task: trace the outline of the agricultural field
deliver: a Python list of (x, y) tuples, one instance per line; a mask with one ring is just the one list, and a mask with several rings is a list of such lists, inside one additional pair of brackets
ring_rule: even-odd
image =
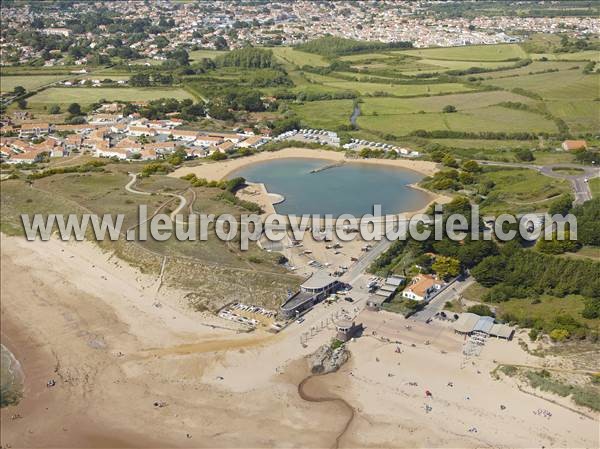
[(397, 52), (390, 52), (390, 54), (398, 53), (413, 56), (417, 56), (426, 59), (468, 61), (505, 61), (520, 58), (526, 58), (528, 54), (517, 44), (503, 44), (499, 45), (482, 45), (461, 47), (435, 48), (408, 50)]
[(443, 83), (421, 84), (394, 84), (372, 83), (351, 81), (339, 80), (335, 81), (329, 81), (324, 83), (325, 86), (346, 90), (356, 91), (362, 95), (371, 95), (382, 92), (390, 95), (402, 97), (410, 96), (431, 95), (469, 91), (475, 88), (457, 83)]
[(370, 130), (402, 136), (418, 130), (434, 131), (441, 130), (468, 132), (483, 132), (487, 131), (513, 133), (518, 132), (556, 132), (556, 127), (554, 123), (541, 115), (526, 111), (514, 110), (496, 106), (489, 106), (452, 113), (432, 112), (366, 115), (361, 115), (358, 119), (359, 126)]
[(196, 62), (201, 60), (205, 58), (212, 59), (216, 58), (217, 56), (222, 55), (227, 53), (227, 51), (209, 50), (204, 49), (202, 50), (197, 50), (189, 52), (189, 57), (191, 61)]
[(300, 67), (307, 65), (319, 67), (320, 66), (328, 66), (329, 62), (323, 57), (319, 55), (302, 51), (289, 47), (272, 47), (270, 48), (279, 60), (295, 66)]
[(23, 86), (27, 91), (31, 91), (43, 86), (70, 77), (67, 75), (62, 75), (58, 74), (52, 75), (21, 75), (7, 76), (3, 74), (0, 78), (0, 92), (4, 93), (12, 91), (17, 86)]
[(501, 91), (486, 91), (461, 94), (444, 95), (424, 97), (409, 98), (405, 99), (384, 97), (374, 98), (365, 98), (360, 105), (363, 115), (370, 115), (374, 113), (381, 115), (405, 113), (416, 113), (421, 111), (428, 112), (441, 112), (444, 106), (448, 105), (452, 105), (456, 107), (458, 111), (477, 109), (498, 104), (498, 103), (508, 101), (528, 103), (530, 100), (521, 96), (509, 92)]
[(33, 107), (51, 104), (68, 104), (76, 102), (83, 105), (91, 104), (97, 102), (102, 99), (110, 100), (133, 101), (147, 101), (162, 98), (175, 98), (179, 100), (188, 98), (193, 99), (192, 95), (180, 88), (80, 88), (50, 88), (36, 94), (29, 99), (29, 104)]
[(599, 97), (600, 89), (600, 75), (588, 75), (584, 74), (579, 70), (567, 70), (563, 71), (547, 73), (484, 81), (483, 83), (507, 89), (521, 88), (539, 95), (545, 100), (594, 100)]
[(349, 125), (353, 109), (353, 100), (328, 100), (326, 101), (320, 101), (306, 102), (302, 104), (295, 104), (291, 106), (293, 111), (295, 111), (305, 126), (316, 128), (335, 129), (340, 125)]

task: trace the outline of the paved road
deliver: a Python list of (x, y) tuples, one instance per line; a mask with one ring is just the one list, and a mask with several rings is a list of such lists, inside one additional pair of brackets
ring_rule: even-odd
[(349, 269), (342, 277), (341, 280), (354, 286), (357, 281), (364, 273), (370, 264), (381, 254), (388, 249), (392, 242), (384, 237), (381, 241), (377, 242), (374, 246), (353, 265)]
[(456, 281), (441, 292), (428, 303), (424, 309), (414, 314), (411, 318), (416, 320), (425, 322), (434, 316), (438, 312), (442, 311), (446, 302), (455, 299), (464, 292), (464, 290), (475, 282), (471, 276), (463, 280)]
[(358, 104), (357, 103), (354, 107), (353, 112), (350, 118), (351, 123), (353, 126), (357, 126), (357, 118), (360, 116), (361, 112), (360, 108)]

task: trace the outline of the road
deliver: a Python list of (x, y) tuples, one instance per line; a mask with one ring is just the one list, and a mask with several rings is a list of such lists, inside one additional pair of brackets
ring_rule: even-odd
[(351, 124), (356, 127), (357, 125), (357, 118), (360, 116), (361, 112), (360, 108), (358, 104), (357, 103), (354, 107), (352, 114), (350, 118)]
[(388, 249), (392, 242), (385, 237), (380, 241), (376, 243), (371, 249), (349, 268), (349, 270), (342, 276), (341, 281), (354, 285), (363, 274), (371, 263), (381, 254)]
[(472, 277), (468, 277), (468, 278), (456, 281), (436, 296), (428, 303), (424, 309), (414, 314), (411, 318), (416, 320), (425, 322), (434, 316), (438, 312), (442, 311), (446, 302), (451, 301), (456, 298), (464, 292), (464, 290), (475, 282)]

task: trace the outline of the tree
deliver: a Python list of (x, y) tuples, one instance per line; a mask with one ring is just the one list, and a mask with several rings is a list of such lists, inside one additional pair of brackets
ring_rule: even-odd
[(480, 166), (477, 162), (473, 160), (470, 160), (463, 163), (463, 169), (468, 172), (471, 173), (477, 173), (481, 171), (481, 167)]
[(470, 313), (473, 313), (482, 316), (488, 316), (493, 317), (495, 316), (491, 309), (486, 305), (482, 304), (478, 304), (470, 307), (466, 310)]
[(18, 85), (20, 86), (16, 86), (13, 90), (13, 93), (18, 96), (22, 95), (26, 93), (26, 89), (22, 86)]
[(460, 262), (457, 258), (442, 256), (438, 256), (432, 264), (432, 269), (441, 277), (445, 279), (457, 276), (460, 272)]
[(187, 158), (187, 154), (185, 150), (181, 148), (179, 148), (167, 157), (166, 160), (172, 165), (179, 165)]
[(219, 151), (215, 151), (208, 157), (212, 160), (216, 161), (220, 161), (226, 159), (227, 159), (227, 155)]
[(17, 102), (18, 107), (21, 109), (26, 109), (27, 105), (27, 101), (24, 99), (19, 99)]
[(59, 114), (60, 112), (60, 108), (58, 105), (54, 104), (49, 107), (49, 113), (52, 114)]
[(455, 106), (451, 105), (446, 105), (442, 110), (443, 113), (452, 113), (457, 112), (457, 110)]
[(515, 150), (515, 155), (518, 160), (526, 162), (532, 161), (535, 159), (533, 153), (528, 149), (523, 148)]
[(553, 201), (550, 205), (548, 212), (551, 215), (559, 214), (560, 215), (567, 215), (572, 208), (573, 205), (571, 197), (569, 194), (563, 194), (557, 199)]
[(67, 111), (71, 114), (71, 115), (76, 116), (81, 114), (81, 108), (79, 104), (77, 103), (71, 103), (68, 107)]
[(447, 154), (443, 157), (442, 162), (442, 164), (449, 167), (456, 168), (458, 167), (458, 163), (455, 158), (450, 155), (451, 154)]
[(557, 232), (555, 231), (552, 235), (552, 240), (545, 240), (544, 238), (540, 238), (536, 244), (536, 248), (541, 252), (548, 254), (561, 254), (565, 252), (574, 252), (579, 249), (580, 245), (576, 240), (570, 240), (570, 235), (569, 231), (565, 231), (563, 236), (563, 240), (558, 240)]
[(470, 271), (476, 280), (484, 287), (491, 287), (505, 280), (506, 260), (501, 256), (492, 256), (484, 259)]

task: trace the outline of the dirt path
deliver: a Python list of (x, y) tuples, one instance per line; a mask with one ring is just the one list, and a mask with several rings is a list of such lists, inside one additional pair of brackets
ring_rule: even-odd
[(350, 417), (336, 437), (333, 447), (334, 449), (338, 449), (342, 438), (348, 430), (355, 416), (355, 410), (348, 402), (341, 398), (336, 396), (312, 396), (305, 391), (305, 385), (312, 379), (322, 375), (310, 375), (302, 380), (298, 386), (298, 395), (304, 400), (308, 402), (314, 402), (318, 403), (329, 402), (339, 403), (350, 412)]

